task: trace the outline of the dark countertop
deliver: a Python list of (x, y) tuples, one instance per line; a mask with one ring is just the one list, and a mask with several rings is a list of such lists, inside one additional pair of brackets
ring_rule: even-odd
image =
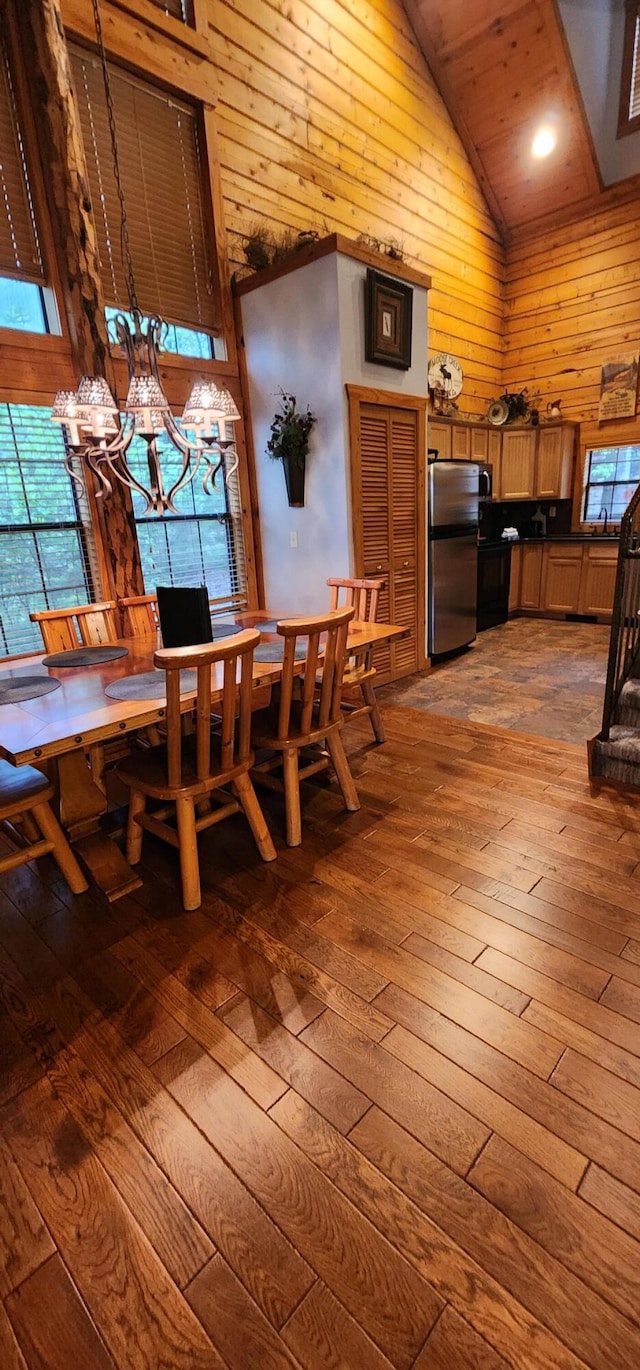
[(490, 548), (501, 546), (507, 543), (512, 546), (523, 544), (573, 543), (617, 545), (618, 541), (618, 535), (609, 535), (582, 533), (571, 533), (567, 534), (555, 534), (542, 537), (521, 537), (517, 539), (479, 539), (479, 546)]

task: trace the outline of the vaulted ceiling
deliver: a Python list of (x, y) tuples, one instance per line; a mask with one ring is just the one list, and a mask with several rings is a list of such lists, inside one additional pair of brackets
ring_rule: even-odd
[[(557, 0), (403, 0), (416, 36), (473, 165), (493, 216), (506, 239), (560, 216), (592, 210), (603, 196), (603, 183)], [(542, 161), (533, 158), (530, 145), (538, 126), (552, 121), (559, 137), (554, 151)]]

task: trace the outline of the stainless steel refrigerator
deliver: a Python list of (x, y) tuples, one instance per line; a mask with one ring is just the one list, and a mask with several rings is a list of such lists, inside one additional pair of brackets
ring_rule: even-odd
[(479, 510), (479, 463), (462, 460), (436, 460), (430, 460), (428, 469), (429, 521), (428, 591), (429, 605), (428, 640), (429, 654), (437, 656), (464, 647), (475, 639), (477, 624), (477, 553)]

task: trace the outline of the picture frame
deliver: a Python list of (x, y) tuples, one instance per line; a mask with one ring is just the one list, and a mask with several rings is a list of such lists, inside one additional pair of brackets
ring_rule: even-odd
[(367, 268), (365, 303), (365, 359), (370, 362), (406, 370), (411, 367), (412, 341), (412, 319), (413, 291), (412, 287), (394, 278), (388, 277), (372, 268)]

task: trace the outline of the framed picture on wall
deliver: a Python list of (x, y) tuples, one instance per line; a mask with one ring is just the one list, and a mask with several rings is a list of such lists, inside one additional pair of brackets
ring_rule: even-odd
[(366, 281), (365, 308), (365, 360), (405, 370), (411, 366), (412, 337), (412, 314), (413, 290), (409, 285), (388, 277), (373, 269), (368, 267)]

